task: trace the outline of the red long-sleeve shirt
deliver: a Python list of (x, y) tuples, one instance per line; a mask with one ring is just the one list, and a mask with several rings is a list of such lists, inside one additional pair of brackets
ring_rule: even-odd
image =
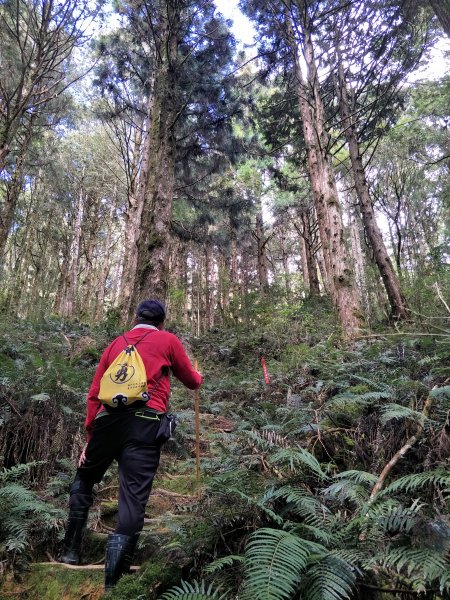
[[(151, 395), (146, 405), (154, 410), (165, 412), (167, 408), (170, 391), (170, 378), (166, 375), (161, 376), (165, 369), (170, 368), (174, 375), (189, 389), (197, 389), (202, 384), (202, 377), (193, 367), (179, 339), (173, 334), (163, 330), (158, 330), (138, 325), (124, 335), (129, 343), (133, 344), (142, 339), (137, 345), (137, 349), (145, 365), (148, 389)], [(101, 378), (112, 362), (127, 345), (123, 336), (118, 336), (106, 349), (103, 353), (92, 382), (87, 399), (87, 414), (85, 424), (89, 439), (92, 433), (95, 418), (98, 413), (104, 409), (98, 398)]]

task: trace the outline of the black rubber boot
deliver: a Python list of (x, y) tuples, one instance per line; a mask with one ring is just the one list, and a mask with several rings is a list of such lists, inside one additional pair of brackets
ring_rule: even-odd
[(127, 546), (124, 562), (124, 574), (130, 573), (130, 570), (134, 556), (136, 547), (140, 534), (138, 533), (130, 537), (130, 540)]
[(130, 536), (114, 533), (109, 535), (106, 546), (105, 567), (105, 591), (111, 590), (123, 574), (129, 572), (139, 534)]
[(80, 554), (82, 541), (88, 516), (89, 508), (75, 510), (75, 509), (70, 510), (68, 523), (65, 536), (63, 548), (62, 552), (58, 559), (60, 562), (73, 565), (79, 564), (80, 560)]

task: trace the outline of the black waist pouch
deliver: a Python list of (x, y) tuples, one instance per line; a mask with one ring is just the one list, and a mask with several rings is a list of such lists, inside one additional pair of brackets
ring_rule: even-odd
[(161, 444), (162, 444), (169, 440), (173, 435), (175, 431), (177, 422), (176, 421), (176, 415), (172, 414), (165, 414), (160, 416), (160, 424), (156, 438), (156, 441)]

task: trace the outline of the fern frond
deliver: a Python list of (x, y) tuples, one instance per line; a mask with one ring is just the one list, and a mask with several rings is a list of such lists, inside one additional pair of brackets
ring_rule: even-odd
[[(380, 381), (376, 381), (363, 376), (351, 373), (351, 379), (366, 384), (371, 387), (376, 389), (377, 391), (384, 392), (388, 393), (392, 395), (393, 391), (391, 387), (385, 383)], [(346, 368), (348, 373), (348, 365)]]
[(430, 396), (434, 398), (444, 399), (449, 398), (450, 398), (450, 386), (441, 386), (443, 387), (436, 388), (430, 391)]
[(250, 536), (245, 555), (245, 568), (246, 566), (244, 589), (242, 595), (242, 600), (286, 600), (290, 598), (300, 583), (301, 575), (305, 569), (309, 555), (318, 549), (318, 545), (300, 538), (289, 532), (265, 528), (261, 528)]
[(347, 600), (351, 598), (355, 588), (356, 576), (354, 567), (341, 558), (335, 555), (328, 554), (327, 556), (321, 557), (319, 561), (314, 563), (307, 570), (306, 576), (302, 581), (302, 600)]
[(13, 467), (7, 468), (2, 468), (0, 472), (0, 482), (4, 482), (18, 479), (29, 472), (33, 468), (46, 464), (46, 461), (33, 461), (31, 462), (17, 465)]
[(353, 482), (357, 484), (366, 484), (371, 487), (376, 483), (378, 477), (368, 472), (357, 470), (349, 470), (338, 473), (333, 478), (340, 479), (345, 479)]
[(270, 464), (277, 465), (283, 464), (288, 466), (291, 471), (295, 471), (302, 467), (306, 467), (315, 473), (319, 478), (324, 479), (327, 477), (316, 458), (309, 452), (300, 447), (295, 448), (281, 449), (271, 455), (268, 460), (269, 460)]
[(388, 495), (399, 492), (410, 492), (424, 487), (427, 485), (432, 485), (443, 488), (450, 487), (450, 471), (439, 468), (431, 471), (426, 471), (422, 473), (416, 473), (404, 476), (394, 481), (378, 494), (379, 498)]
[(333, 544), (334, 537), (332, 533), (319, 527), (313, 525), (309, 525), (305, 523), (300, 523), (302, 524), (297, 524), (292, 527), (291, 531), (294, 531), (300, 537), (307, 539), (311, 539), (312, 538), (328, 547)]
[(309, 493), (304, 489), (300, 487), (290, 486), (284, 486), (275, 491), (276, 497), (285, 499), (288, 506), (288, 510), (294, 514), (303, 518), (307, 524), (320, 527), (324, 522), (331, 517), (331, 513), (329, 509), (316, 498)]
[(448, 569), (448, 565), (443, 555), (429, 548), (422, 549), (401, 546), (399, 547), (391, 548), (386, 552), (375, 556), (367, 561), (366, 566), (370, 568), (376, 566), (402, 574), (414, 579), (417, 585), (419, 581), (426, 585), (439, 580), (444, 572)]
[(245, 560), (244, 556), (240, 555), (229, 555), (216, 560), (211, 563), (205, 567), (204, 571), (208, 574), (214, 574), (223, 570), (228, 567), (234, 566), (237, 564), (243, 564)]
[(359, 570), (359, 565), (363, 562), (367, 560), (367, 553), (361, 550), (357, 549), (350, 549), (345, 548), (341, 549), (337, 549), (330, 551), (330, 555), (332, 555), (338, 558), (343, 560), (347, 563), (353, 566), (355, 570)]
[(402, 505), (390, 502), (383, 504), (378, 504), (370, 508), (366, 515), (369, 519), (374, 521), (386, 533), (410, 532), (417, 523), (421, 510), (426, 505), (420, 502), (417, 498), (410, 507), (403, 507)]
[(161, 596), (159, 600), (226, 600), (226, 594), (222, 593), (219, 588), (213, 589), (212, 584), (207, 587), (204, 581), (190, 583), (182, 581), (180, 586), (177, 586), (172, 588)]
[(350, 404), (364, 406), (372, 404), (381, 400), (392, 399), (392, 393), (387, 391), (382, 391), (380, 392), (370, 392), (359, 394), (345, 393), (339, 394), (330, 399), (325, 405), (326, 408), (344, 408)]
[(396, 420), (407, 419), (417, 423), (421, 422), (426, 423), (430, 420), (423, 417), (425, 416), (420, 412), (404, 406), (394, 403), (388, 403), (381, 408), (381, 414), (380, 419), (383, 425), (392, 420)]
[(265, 504), (272, 500), (273, 496), (270, 490), (259, 499), (251, 496), (236, 488), (228, 488), (228, 495), (234, 494), (244, 500), (250, 505), (252, 505), (258, 508), (272, 520), (279, 525), (283, 525), (283, 518), (275, 512), (269, 507)]
[(337, 500), (341, 502), (346, 500), (354, 502), (357, 506), (361, 506), (367, 501), (370, 492), (367, 488), (350, 480), (344, 479), (340, 481), (337, 481), (326, 488), (322, 492), (324, 495)]

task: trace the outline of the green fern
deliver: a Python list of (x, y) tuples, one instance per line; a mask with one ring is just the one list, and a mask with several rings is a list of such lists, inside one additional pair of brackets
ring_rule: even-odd
[(350, 480), (343, 479), (332, 484), (323, 490), (324, 496), (342, 502), (347, 500), (352, 502), (359, 506), (363, 505), (368, 500), (369, 494), (369, 490), (364, 486), (356, 483)]
[(430, 391), (430, 396), (437, 399), (450, 399), (450, 386), (441, 386), (443, 387), (436, 388)]
[(274, 498), (273, 492), (270, 487), (263, 496), (259, 499), (251, 496), (236, 488), (229, 488), (228, 493), (230, 495), (235, 495), (242, 499), (249, 504), (257, 508), (268, 517), (273, 521), (279, 525), (283, 525), (283, 518), (275, 512), (267, 505)]
[(340, 557), (329, 554), (315, 561), (308, 569), (305, 577), (302, 581), (302, 600), (347, 600), (351, 598), (355, 589), (356, 579), (356, 575), (355, 568)]
[(365, 566), (369, 568), (380, 567), (388, 571), (394, 571), (399, 574), (402, 574), (415, 581), (416, 586), (420, 585), (426, 587), (441, 579), (442, 575), (448, 570), (448, 564), (442, 554), (429, 548), (423, 549), (400, 546), (400, 547), (389, 548), (386, 552), (381, 553), (367, 560)]
[(392, 393), (387, 391), (382, 391), (380, 392), (369, 392), (361, 394), (343, 393), (335, 396), (328, 401), (325, 405), (326, 409), (344, 409), (350, 404), (363, 407), (382, 400), (392, 399)]
[(183, 581), (180, 586), (177, 586), (172, 588), (161, 596), (159, 600), (226, 600), (226, 594), (222, 593), (220, 589), (213, 589), (212, 585), (206, 586), (205, 581), (189, 583)]
[[(32, 546), (35, 539), (43, 540), (47, 534), (58, 528), (60, 522), (64, 516), (63, 512), (44, 502), (37, 497), (33, 491), (17, 483), (13, 482), (5, 485), (0, 490), (0, 512), (2, 516), (0, 524), (0, 533), (3, 543), (4, 550), (8, 552), (14, 552), (19, 555), (23, 555)], [(14, 469), (14, 477), (24, 469)]]
[(383, 425), (392, 420), (396, 420), (407, 419), (417, 423), (422, 422), (427, 423), (431, 420), (424, 418), (423, 414), (408, 407), (393, 403), (388, 403), (381, 408), (381, 415), (380, 419)]
[(450, 471), (439, 468), (434, 470), (421, 473), (416, 473), (404, 476), (394, 481), (378, 494), (379, 498), (400, 492), (408, 492), (415, 491), (429, 485), (433, 485), (437, 487), (444, 488), (450, 487)]
[(307, 492), (304, 488), (292, 486), (284, 486), (275, 491), (275, 497), (282, 498), (287, 502), (286, 510), (291, 513), (299, 516), (304, 519), (305, 523), (312, 526), (321, 527), (324, 521), (331, 517), (331, 511), (318, 499)]
[(216, 560), (209, 564), (205, 569), (205, 573), (210, 574), (214, 574), (219, 572), (226, 568), (244, 563), (244, 556), (238, 555), (229, 555)]
[(306, 524), (306, 523), (299, 524), (293, 525), (291, 531), (295, 532), (299, 537), (307, 539), (312, 539), (318, 542), (323, 544), (327, 547), (332, 546), (334, 539), (334, 535), (329, 531), (325, 529), (315, 526)]
[(291, 471), (296, 472), (301, 467), (306, 467), (309, 469), (321, 479), (325, 479), (327, 477), (320, 464), (314, 456), (310, 452), (300, 447), (295, 448), (281, 449), (272, 454), (269, 458), (270, 464), (277, 465), (287, 465)]
[(372, 520), (375, 523), (385, 532), (390, 534), (402, 532), (409, 533), (417, 523), (420, 516), (421, 510), (425, 505), (416, 499), (410, 507), (405, 507), (390, 500), (384, 503), (379, 503), (375, 506), (370, 508), (366, 515), (368, 519)]
[(377, 476), (367, 472), (358, 470), (349, 470), (338, 473), (333, 477), (336, 479), (345, 479), (354, 483), (366, 485), (371, 487), (375, 484), (377, 480)]
[(8, 468), (4, 468), (0, 470), (0, 482), (5, 482), (18, 479), (29, 473), (31, 469), (46, 464), (46, 461), (33, 461), (24, 464), (20, 464), (13, 467)]
[(265, 528), (261, 528), (250, 536), (245, 555), (245, 576), (244, 589), (242, 593), (242, 600), (288, 600), (299, 586), (302, 574), (305, 570), (309, 556), (314, 552), (324, 550), (323, 546), (303, 539), (290, 532)]

